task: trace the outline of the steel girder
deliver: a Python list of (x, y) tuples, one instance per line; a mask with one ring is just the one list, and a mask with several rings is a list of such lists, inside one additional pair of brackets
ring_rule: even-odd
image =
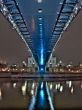
[[(71, 22), (80, 9), (78, 6), (77, 8), (78, 0), (63, 0), (63, 3), (60, 4), (62, 5), (60, 10), (61, 11), (57, 12), (58, 16), (56, 20), (56, 22), (53, 29), (52, 33), (52, 37), (50, 39), (49, 49), (50, 53), (54, 51), (51, 50), (54, 50), (55, 52), (55, 48), (57, 44), (63, 33)], [(49, 60), (49, 56), (48, 54), (48, 58)]]

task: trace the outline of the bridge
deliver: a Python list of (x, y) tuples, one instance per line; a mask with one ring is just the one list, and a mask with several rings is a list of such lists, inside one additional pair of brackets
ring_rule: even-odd
[[(65, 74), (67, 73), (58, 73), (52, 74), (46, 73), (45, 68), (47, 63), (50, 58), (50, 57), (54, 50), (55, 52), (55, 48), (58, 42), (62, 36), (64, 32), (82, 8), (82, 1), (80, 0), (0, 0), (0, 11), (10, 23), (12, 25), (13, 29), (15, 29), (21, 38), (25, 43), (27, 47), (30, 51), (36, 62), (39, 68), (39, 72), (38, 70), (37, 74), (26, 74), (28, 73), (20, 74), (10, 74), (12, 73), (7, 74), (5, 73), (0, 75), (0, 81), (13, 81), (32, 80), (37, 80), (39, 83), (38, 87), (36, 89), (35, 94), (33, 97), (32, 102), (29, 108), (29, 110), (37, 109), (39, 110), (39, 108), (45, 109), (54, 110), (54, 108), (50, 95), (49, 89), (47, 83), (47, 81), (55, 81), (78, 80), (82, 80), (82, 75), (81, 73), (75, 74), (71, 73)], [(45, 101), (45, 105), (44, 107), (44, 103)], [(43, 102), (43, 103), (41, 102), (42, 100)]]
[(30, 0), (26, 1), (26, 0), (22, 2), (22, 0), (0, 0), (0, 9), (2, 13), (11, 24), (12, 26), (17, 32), (21, 38), (22, 38), (26, 45), (30, 50), (38, 65), (40, 71), (45, 71), (45, 68), (46, 64), (48, 61), (53, 50), (55, 51), (55, 48), (59, 40), (62, 36), (62, 35), (67, 28), (71, 22), (75, 17), (77, 15), (81, 8), (81, 1), (79, 0), (58, 0), (56, 1), (52, 0), (52, 2), (48, 1), (38, 0)]

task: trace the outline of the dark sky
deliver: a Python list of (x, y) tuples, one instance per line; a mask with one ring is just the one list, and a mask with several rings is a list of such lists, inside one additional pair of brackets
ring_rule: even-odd
[(27, 49), (24, 43), (15, 30), (12, 29), (12, 27), (9, 23), (4, 17), (5, 16), (2, 16), (1, 12), (0, 14), (0, 60), (4, 61), (8, 61), (10, 63), (18, 63), (16, 62), (20, 63), (24, 60), (26, 60), (28, 55), (27, 53)]
[[(76, 62), (81, 61), (82, 63), (82, 10), (81, 10), (77, 17), (76, 17), (68, 28), (66, 32), (64, 32), (64, 34), (58, 44), (56, 48), (55, 55), (65, 62), (68, 62), (73, 61), (74, 63), (78, 63)], [(7, 21), (2, 15), (1, 13), (0, 15), (0, 60), (2, 59), (3, 61), (7, 60), (10, 63), (14, 62), (13, 63), (17, 62), (20, 63), (22, 61), (27, 59), (28, 55), (28, 53), (25, 45), (21, 38), (19, 37), (15, 30), (13, 30), (11, 26)]]
[(73, 20), (71, 24), (68, 28), (64, 33), (62, 37), (58, 43), (57, 47), (56, 48), (55, 55), (65, 62), (68, 62), (73, 61), (73, 63), (75, 63), (82, 62), (82, 10), (81, 10), (74, 20)]

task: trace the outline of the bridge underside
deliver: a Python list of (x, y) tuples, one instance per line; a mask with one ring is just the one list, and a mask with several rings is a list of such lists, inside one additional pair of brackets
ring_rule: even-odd
[(12, 25), (14, 29), (16, 29), (19, 34), (23, 40), (30, 49), (39, 67), (43, 70), (49, 58), (51, 53), (52, 53), (53, 49), (55, 49), (57, 43), (68, 26), (78, 12), (79, 11), (78, 4), (78, 0), (51, 0), (53, 1), (47, 0), (23, 0), (25, 1), (19, 0), (0, 0), (0, 7), (1, 11), (6, 17)]

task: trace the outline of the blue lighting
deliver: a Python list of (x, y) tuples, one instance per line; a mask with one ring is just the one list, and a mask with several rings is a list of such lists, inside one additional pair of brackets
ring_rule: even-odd
[(39, 20), (42, 20), (42, 17), (39, 17)]
[(43, 85), (44, 87), (43, 81), (40, 86), (40, 98), (43, 99), (44, 99), (45, 93), (44, 95), (44, 90)]
[(44, 89), (40, 89), (39, 100), (39, 108), (43, 108), (41, 109), (43, 110), (43, 109), (45, 106), (45, 96)]
[(43, 48), (41, 48), (41, 59), (40, 64), (43, 65), (44, 64), (43, 55)]
[(39, 70), (44, 71), (44, 69), (42, 68)]
[(42, 88), (40, 91), (40, 97), (42, 101), (44, 98), (44, 90)]
[[(40, 43), (41, 47), (40, 52), (40, 65), (44, 65), (44, 59), (43, 52), (44, 54), (43, 43), (43, 37), (42, 39), (43, 35), (43, 24), (42, 19), (43, 21), (42, 17), (39, 17), (39, 30), (40, 40), (41, 38)], [(42, 71), (43, 71), (43, 68), (39, 69)]]
[(38, 24), (41, 26), (42, 26), (42, 24)]

